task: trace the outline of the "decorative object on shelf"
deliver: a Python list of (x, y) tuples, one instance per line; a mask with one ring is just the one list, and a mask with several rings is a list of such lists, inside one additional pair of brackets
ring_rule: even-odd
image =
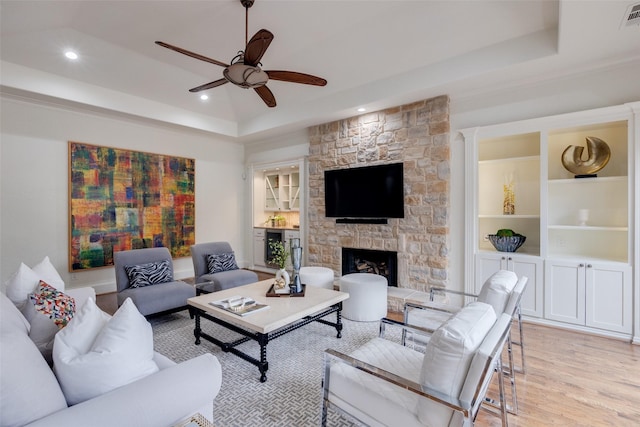
[(293, 280), (292, 284), (290, 288), (291, 293), (299, 293), (303, 291), (300, 276), (300, 272), (302, 253), (302, 248), (300, 245), (300, 238), (292, 238), (290, 244), (291, 255), (292, 259), (293, 271)]
[(604, 168), (610, 159), (611, 155), (610, 149), (606, 142), (599, 138), (595, 137), (587, 136), (586, 141), (588, 158), (583, 160), (582, 155), (585, 147), (579, 146), (569, 145), (562, 154), (562, 163), (565, 168), (576, 175), (576, 178), (595, 177), (597, 172)]
[(578, 212), (578, 225), (581, 226), (586, 226), (589, 218), (589, 209), (579, 209)]
[(510, 175), (505, 175), (505, 182), (503, 185), (503, 192), (504, 196), (503, 203), (503, 215), (515, 215), (515, 192), (514, 187), (513, 174), (508, 174)]
[(278, 270), (275, 276), (275, 282), (274, 287), (277, 293), (288, 293), (289, 291), (290, 277), (288, 273), (285, 269), (287, 259), (289, 255), (284, 246), (283, 242), (270, 240), (269, 245), (273, 256), (269, 262), (278, 266)]
[(514, 252), (524, 244), (526, 237), (509, 229), (500, 229), (494, 234), (487, 235), (489, 239), (495, 249), (501, 252)]
[(277, 214), (269, 217), (268, 218), (265, 222), (265, 224), (269, 224), (270, 223), (272, 227), (285, 227), (286, 225), (286, 218), (281, 215)]

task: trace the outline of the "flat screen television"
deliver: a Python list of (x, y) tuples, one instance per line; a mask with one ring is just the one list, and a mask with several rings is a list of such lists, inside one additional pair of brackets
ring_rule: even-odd
[(324, 171), (325, 187), (325, 208), (327, 217), (344, 218), (404, 218), (403, 162), (389, 164)]

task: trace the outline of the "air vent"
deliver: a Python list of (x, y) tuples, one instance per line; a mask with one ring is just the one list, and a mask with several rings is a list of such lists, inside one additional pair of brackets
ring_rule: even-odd
[(624, 28), (634, 26), (640, 26), (640, 3), (628, 6), (626, 13), (623, 18), (620, 28)]

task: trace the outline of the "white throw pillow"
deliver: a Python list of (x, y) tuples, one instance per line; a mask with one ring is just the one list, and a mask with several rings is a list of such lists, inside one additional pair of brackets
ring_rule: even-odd
[(153, 360), (153, 336), (150, 324), (138, 311), (131, 299), (127, 298), (112, 318), (98, 308), (93, 299), (89, 299), (68, 325), (56, 335), (53, 350), (54, 369), (68, 404), (73, 405), (103, 394), (109, 391), (137, 380), (158, 371), (158, 367)]
[[(435, 331), (426, 347), (425, 351), (420, 379), (420, 383), (446, 395), (458, 398), (467, 375), (468, 370), (475, 352), (497, 319), (494, 310), (489, 304), (478, 302), (472, 302), (451, 317)], [(453, 410), (426, 399), (421, 399), (418, 404), (418, 418), (426, 425), (441, 426), (448, 425), (453, 414)]]
[(31, 269), (39, 276), (39, 279), (44, 281), (58, 290), (64, 292), (65, 290), (65, 284), (58, 272), (53, 265), (52, 265), (48, 256), (46, 256), (43, 260)]
[(483, 285), (478, 295), (477, 301), (483, 302), (489, 304), (494, 308), (497, 318), (503, 313), (512, 291), (516, 284), (518, 279), (516, 274), (514, 272), (505, 270), (499, 270), (488, 278)]
[(5, 292), (7, 296), (18, 308), (22, 307), (26, 301), (30, 293), (34, 292), (38, 285), (40, 280), (39, 276), (33, 270), (23, 263), (21, 263), (18, 269), (5, 283)]

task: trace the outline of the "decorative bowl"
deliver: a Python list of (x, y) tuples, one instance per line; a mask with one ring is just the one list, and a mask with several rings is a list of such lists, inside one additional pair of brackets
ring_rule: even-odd
[(493, 234), (488, 235), (488, 237), (495, 249), (501, 252), (514, 252), (523, 245), (527, 237), (522, 235), (506, 236), (500, 236)]

